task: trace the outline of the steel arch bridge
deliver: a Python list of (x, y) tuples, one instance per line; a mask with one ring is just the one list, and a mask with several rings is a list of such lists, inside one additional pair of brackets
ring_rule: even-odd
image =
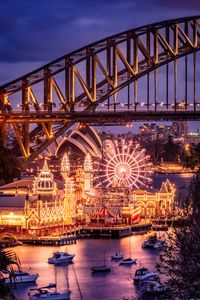
[[(2, 132), (5, 132), (7, 124), (11, 124), (15, 132), (22, 155), (30, 161), (36, 157), (49, 145), (67, 130), (73, 123), (80, 122), (96, 125), (104, 124), (109, 125), (123, 124), (127, 122), (143, 120), (198, 120), (200, 116), (200, 100), (198, 64), (200, 45), (200, 16), (193, 16), (184, 18), (169, 20), (139, 27), (106, 38), (65, 55), (34, 71), (8, 83), (0, 86), (0, 123)], [(43, 142), (39, 144), (32, 154), (30, 150), (30, 145), (38, 135), (44, 136)]]

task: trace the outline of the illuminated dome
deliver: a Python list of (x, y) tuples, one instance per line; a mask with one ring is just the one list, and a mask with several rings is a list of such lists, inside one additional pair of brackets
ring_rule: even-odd
[(33, 190), (35, 194), (46, 193), (52, 193), (55, 189), (55, 184), (53, 175), (50, 170), (47, 164), (46, 158), (44, 164), (44, 165), (42, 169), (38, 175), (39, 176), (35, 177)]

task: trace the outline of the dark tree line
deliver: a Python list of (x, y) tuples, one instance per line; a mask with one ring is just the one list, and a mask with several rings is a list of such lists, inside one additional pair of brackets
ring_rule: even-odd
[(200, 174), (197, 174), (191, 183), (190, 190), (191, 211), (183, 226), (174, 229), (172, 233), (168, 234), (168, 246), (164, 252), (160, 256), (160, 264), (156, 266), (160, 272), (166, 274), (171, 288), (170, 294), (165, 299), (189, 300), (192, 299), (200, 299), (200, 226)]
[(5, 300), (11, 300), (15, 299), (14, 295), (10, 286), (5, 284), (5, 280), (6, 276), (8, 276), (13, 279), (11, 280), (13, 281), (15, 280), (13, 272), (14, 272), (15, 268), (20, 269), (20, 264), (19, 260), (16, 255), (12, 250), (4, 250), (0, 249), (0, 299)]
[(5, 184), (11, 182), (14, 178), (18, 178), (20, 177), (21, 169), (19, 161), (13, 153), (3, 145), (2, 139), (0, 133), (0, 185)]

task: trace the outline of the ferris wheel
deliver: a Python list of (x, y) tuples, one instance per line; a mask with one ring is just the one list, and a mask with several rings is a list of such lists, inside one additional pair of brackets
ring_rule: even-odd
[(102, 168), (102, 172), (98, 177), (99, 181), (96, 186), (112, 187), (139, 188), (148, 184), (152, 182), (150, 177), (151, 173), (150, 168), (150, 156), (145, 154), (145, 149), (140, 149), (139, 144), (135, 145), (130, 141), (126, 143), (124, 139), (120, 141), (114, 140), (116, 141), (107, 140), (105, 144), (105, 156), (100, 164)]

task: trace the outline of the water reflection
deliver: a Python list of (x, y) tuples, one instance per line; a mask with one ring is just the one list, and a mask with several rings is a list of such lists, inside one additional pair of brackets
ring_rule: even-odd
[[(78, 286), (79, 283), (84, 300), (98, 300), (102, 299), (109, 300), (121, 300), (125, 297), (129, 297), (134, 296), (138, 298), (138, 291), (133, 282), (133, 277), (135, 270), (144, 266), (153, 271), (155, 270), (155, 265), (158, 260), (157, 252), (153, 250), (142, 249), (141, 246), (146, 236), (137, 235), (117, 240), (106, 240), (96, 239), (78, 240), (77, 244), (60, 247), (56, 247), (18, 246), (15, 250), (21, 261), (23, 269), (35, 273), (39, 273), (39, 277), (37, 281), (37, 286), (43, 286), (55, 282), (55, 266), (47, 263), (48, 257), (50, 257), (54, 251), (65, 251), (75, 254), (74, 263), (63, 266), (57, 266), (57, 276), (58, 290), (64, 290), (67, 286), (67, 279), (69, 279), (69, 285), (72, 292), (71, 297), (72, 300), (77, 300), (81, 299), (80, 292)], [(111, 255), (118, 251), (123, 252), (125, 257), (130, 257), (130, 248), (132, 258), (138, 258), (137, 263), (130, 266), (119, 265), (119, 261), (115, 261), (111, 260)], [(95, 265), (103, 264), (104, 260), (104, 251), (105, 255), (106, 265), (111, 266), (111, 272), (103, 274), (92, 274), (91, 267)], [(24, 285), (17, 289), (16, 294), (18, 300), (28, 300), (27, 292), (31, 286)], [(76, 278), (76, 274), (78, 279), (78, 284)]]

